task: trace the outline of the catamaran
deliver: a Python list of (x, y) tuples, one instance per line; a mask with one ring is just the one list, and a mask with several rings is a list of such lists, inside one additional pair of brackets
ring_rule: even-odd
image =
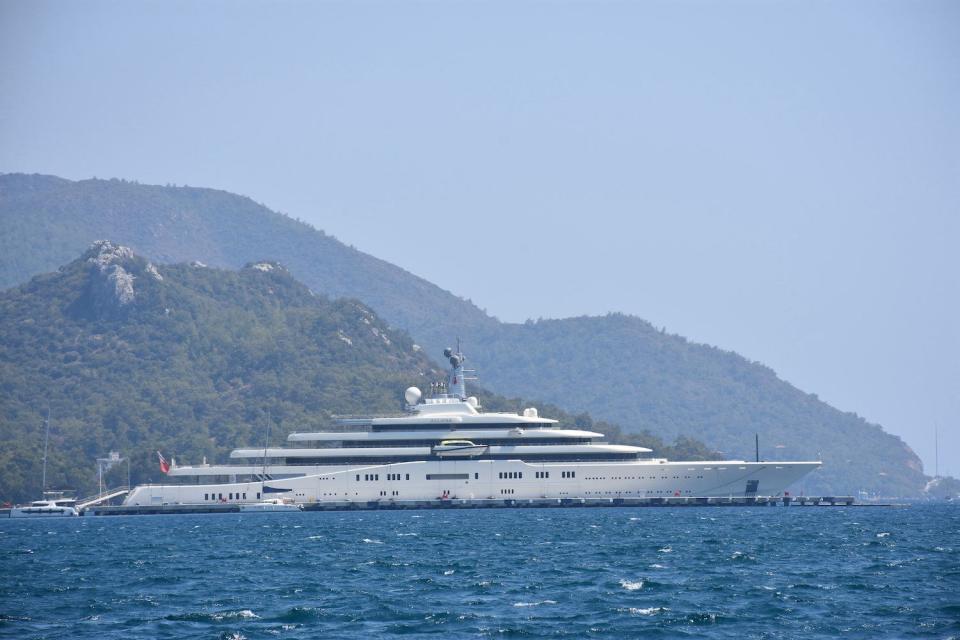
[(50, 426), (50, 411), (48, 407), (45, 423), (45, 430), (42, 467), (42, 485), (43, 499), (32, 502), (28, 505), (20, 505), (12, 507), (9, 512), (10, 518), (43, 517), (71, 517), (80, 515), (76, 499), (66, 496), (66, 491), (47, 491), (46, 475)]
[(76, 499), (66, 496), (64, 491), (45, 491), (43, 500), (32, 501), (29, 505), (16, 506), (11, 508), (9, 514), (10, 518), (41, 517), (70, 517), (79, 515)]

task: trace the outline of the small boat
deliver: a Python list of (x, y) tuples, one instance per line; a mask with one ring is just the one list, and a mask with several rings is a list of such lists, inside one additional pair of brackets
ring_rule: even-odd
[(63, 492), (55, 492), (49, 491), (44, 493), (44, 499), (32, 502), (28, 505), (11, 507), (9, 517), (14, 518), (39, 517), (69, 517), (78, 516), (79, 512), (76, 507), (76, 500), (71, 498), (63, 498)]
[(80, 512), (76, 507), (76, 499), (64, 497), (65, 491), (46, 491), (46, 479), (47, 457), (50, 428), (50, 411), (48, 407), (45, 423), (45, 431), (42, 468), (42, 477), (43, 499), (32, 502), (28, 505), (15, 506), (10, 509), (9, 517), (14, 518), (39, 517), (68, 517), (79, 516)]
[(241, 503), (239, 506), (241, 512), (275, 512), (298, 511), (302, 511), (302, 505), (289, 502), (279, 499), (268, 499), (257, 502), (249, 503)]
[[(239, 506), (240, 512), (281, 512), (302, 511), (303, 508), (301, 504), (296, 504), (292, 500), (280, 498), (265, 498), (256, 502), (241, 503)], [(266, 468), (267, 452), (269, 443), (270, 423), (268, 419), (266, 437), (264, 448), (264, 462), (261, 479), (267, 478)], [(276, 491), (269, 487), (261, 480), (260, 486), (261, 493), (268, 493)], [(278, 491), (289, 491), (282, 489)]]
[(443, 440), (440, 444), (433, 447), (433, 453), (441, 457), (470, 457), (480, 455), (484, 453), (489, 449), (489, 445), (478, 445), (469, 440)]

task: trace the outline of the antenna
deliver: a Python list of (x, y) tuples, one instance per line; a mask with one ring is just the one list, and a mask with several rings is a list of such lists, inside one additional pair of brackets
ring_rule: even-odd
[(756, 462), (759, 462), (759, 436), (757, 432), (755, 435), (755, 454)]
[[(110, 451), (108, 456), (97, 458), (99, 483), (99, 493), (102, 494), (104, 493), (103, 475), (105, 470), (109, 471), (114, 465), (124, 461), (124, 458), (120, 457), (119, 452), (115, 451)], [(127, 460), (128, 464), (128, 481), (127, 485), (129, 488), (129, 460)]]
[(935, 478), (939, 478), (938, 452), (938, 426), (935, 422)]
[(269, 443), (270, 433), (272, 422), (270, 409), (268, 407), (267, 412), (267, 425), (264, 449), (261, 482), (261, 496), (263, 493), (263, 487), (266, 477), (267, 455), (267, 451)]
[(45, 423), (45, 432), (44, 445), (43, 460), (42, 483), (42, 492), (46, 492), (46, 478), (47, 458), (50, 422), (50, 406), (48, 405)]

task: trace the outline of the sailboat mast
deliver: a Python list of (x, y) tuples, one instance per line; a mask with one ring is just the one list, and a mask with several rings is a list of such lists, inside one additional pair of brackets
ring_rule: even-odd
[(264, 450), (261, 479), (261, 496), (263, 496), (265, 479), (266, 477), (267, 457), (272, 419), (270, 410), (268, 408), (267, 413), (267, 426), (265, 440)]
[(42, 469), (42, 492), (46, 492), (46, 478), (47, 458), (49, 434), (50, 422), (50, 408), (48, 407), (45, 422), (45, 432)]
[(935, 477), (939, 479), (938, 446), (938, 426), (935, 422)]

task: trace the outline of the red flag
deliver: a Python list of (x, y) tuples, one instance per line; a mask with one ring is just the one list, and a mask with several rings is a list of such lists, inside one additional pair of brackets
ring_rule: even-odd
[(164, 474), (168, 473), (170, 469), (170, 465), (166, 459), (162, 455), (158, 450), (157, 453), (159, 459), (160, 469)]

